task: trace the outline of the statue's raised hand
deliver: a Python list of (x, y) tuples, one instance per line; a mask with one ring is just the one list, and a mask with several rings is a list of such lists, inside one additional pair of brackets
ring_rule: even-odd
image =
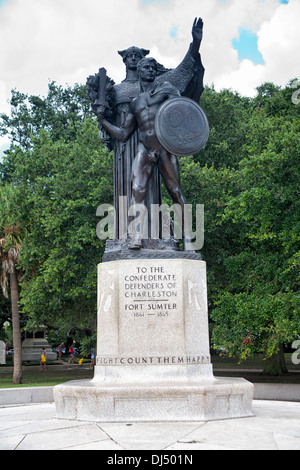
[(192, 57), (196, 60), (199, 50), (202, 38), (203, 32), (203, 21), (200, 17), (199, 19), (195, 18), (192, 29), (192, 33), (193, 41), (191, 47), (191, 51)]
[(193, 41), (200, 43), (202, 39), (203, 33), (203, 22), (202, 18), (196, 19), (198, 18), (195, 18), (192, 29), (192, 33)]

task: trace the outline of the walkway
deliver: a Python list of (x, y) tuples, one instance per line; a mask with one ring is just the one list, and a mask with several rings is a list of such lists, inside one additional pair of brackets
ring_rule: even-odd
[(82, 422), (57, 419), (55, 415), (56, 411), (54, 403), (0, 406), (0, 450), (106, 450), (111, 452), (102, 455), (113, 457), (131, 454), (116, 451), (134, 450), (131, 455), (141, 455), (141, 462), (146, 459), (141, 450), (157, 451), (161, 450), (171, 455), (174, 450), (186, 454), (199, 450), (300, 450), (300, 402), (289, 402), (254, 400), (253, 405), (254, 417), (230, 420), (204, 422), (148, 423), (104, 423)]

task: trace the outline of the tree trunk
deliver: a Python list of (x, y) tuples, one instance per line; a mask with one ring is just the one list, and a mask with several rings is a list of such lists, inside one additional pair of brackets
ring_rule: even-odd
[(13, 380), (13, 384), (22, 384), (22, 359), (21, 336), (20, 324), (19, 307), (19, 297), (17, 277), (17, 273), (15, 267), (10, 275), (11, 304), (12, 314), (13, 337), (14, 359)]
[(273, 354), (271, 357), (266, 359), (263, 374), (267, 375), (271, 375), (275, 376), (287, 374), (288, 370), (286, 366), (283, 350), (283, 345), (279, 343), (279, 348), (277, 353)]

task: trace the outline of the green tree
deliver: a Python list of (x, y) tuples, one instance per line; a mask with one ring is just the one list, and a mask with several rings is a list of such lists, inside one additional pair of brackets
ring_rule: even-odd
[(34, 96), (29, 96), (14, 89), (10, 100), (11, 110), (11, 115), (1, 114), (0, 131), (1, 135), (9, 135), (12, 143), (24, 149), (32, 147), (32, 142), (31, 137), (43, 129), (48, 131), (51, 136), (54, 140), (64, 139), (65, 140), (75, 140), (77, 127), (87, 116), (91, 116), (90, 107), (90, 103), (86, 97), (86, 91), (84, 86), (76, 84), (74, 87), (68, 87), (64, 88), (53, 81), (48, 84), (48, 93), (46, 97)]
[(210, 132), (209, 139), (206, 145), (194, 159), (202, 166), (206, 165), (210, 167), (213, 165), (215, 169), (236, 167), (238, 163), (243, 157), (241, 150), (245, 142), (247, 131), (247, 123), (253, 107), (251, 100), (249, 98), (240, 96), (239, 94), (230, 90), (223, 90), (216, 92), (214, 88), (206, 86), (200, 100), (200, 104), (207, 116), (209, 122)]
[(30, 232), (26, 238), (21, 263), (25, 273), (22, 282), (21, 305), (24, 312), (35, 322), (53, 325), (61, 315), (71, 325), (85, 326), (96, 313), (96, 268), (101, 259), (105, 241), (97, 239), (96, 232), (97, 219), (96, 212), (99, 203), (112, 203), (113, 196), (112, 167), (112, 156), (106, 153), (99, 141), (98, 131), (93, 121), (86, 119), (81, 125), (74, 142), (66, 142), (62, 140), (55, 140), (45, 131), (41, 131), (33, 140), (33, 147), (31, 151), (22, 152), (18, 151), (15, 156), (22, 159), (25, 165), (16, 165), (24, 173), (19, 175), (25, 188), (28, 211), (28, 219), (31, 225)]
[(299, 117), (300, 111), (298, 106), (294, 104), (292, 97), (295, 90), (293, 87), (293, 83), (299, 81), (296, 79), (294, 79), (289, 82), (287, 86), (283, 88), (275, 85), (271, 82), (267, 82), (257, 87), (257, 95), (253, 100), (253, 104), (256, 109), (264, 112), (268, 116), (275, 116), (273, 117), (285, 116), (289, 119), (292, 117)]
[(21, 258), (19, 262), (24, 272), (20, 295), (20, 306), (24, 316), (28, 316), (29, 326), (35, 326), (41, 324), (56, 326), (63, 318), (67, 329), (75, 325), (85, 327), (96, 313), (96, 268), (101, 259), (105, 242), (96, 238), (96, 227), (97, 223), (96, 210), (100, 203), (113, 203), (112, 156), (106, 153), (100, 140), (95, 119), (89, 117), (89, 104), (85, 97), (85, 87), (76, 86), (65, 90), (51, 83), (47, 98), (29, 97), (13, 90), (12, 103), (13, 108), (11, 117), (2, 115), (2, 132), (10, 132), (12, 144), (6, 154), (1, 167), (3, 181), (10, 181), (19, 188), (22, 194), (28, 232), (24, 240)]
[(0, 211), (0, 265), (1, 271), (0, 284), (4, 295), (7, 299), (10, 293), (13, 334), (14, 362), (13, 379), (14, 384), (22, 383), (22, 360), (21, 337), (19, 305), (19, 285), (18, 267), (21, 249), (24, 236), (24, 228), (22, 225), (20, 215), (18, 211), (20, 195), (17, 189), (9, 185), (0, 187), (0, 198), (1, 202)]
[(283, 363), (274, 359), (280, 359), (281, 345), (290, 343), (296, 338), (300, 330), (299, 307), (299, 199), (299, 158), (300, 154), (299, 121), (292, 118), (267, 116), (265, 112), (255, 111), (249, 124), (248, 157), (241, 161), (239, 169), (236, 173), (235, 184), (238, 189), (238, 195), (227, 198), (223, 221), (233, 221), (236, 228), (236, 248), (224, 262), (227, 280), (226, 292), (220, 293), (216, 308), (212, 313), (212, 318), (218, 326), (214, 328), (214, 341), (218, 343), (222, 342), (232, 354), (239, 354), (241, 359), (258, 352), (263, 352), (270, 360), (266, 362), (265, 372), (276, 374), (282, 373), (286, 370)]

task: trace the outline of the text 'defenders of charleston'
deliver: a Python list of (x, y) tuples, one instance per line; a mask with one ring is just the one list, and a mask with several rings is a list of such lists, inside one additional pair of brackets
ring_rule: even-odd
[(150, 316), (154, 316), (158, 318), (164, 318), (169, 316), (172, 312), (178, 308), (178, 278), (176, 273), (168, 271), (164, 266), (144, 266), (140, 267), (136, 266), (133, 273), (124, 275), (124, 309), (125, 313), (130, 315), (135, 318), (145, 318)]

